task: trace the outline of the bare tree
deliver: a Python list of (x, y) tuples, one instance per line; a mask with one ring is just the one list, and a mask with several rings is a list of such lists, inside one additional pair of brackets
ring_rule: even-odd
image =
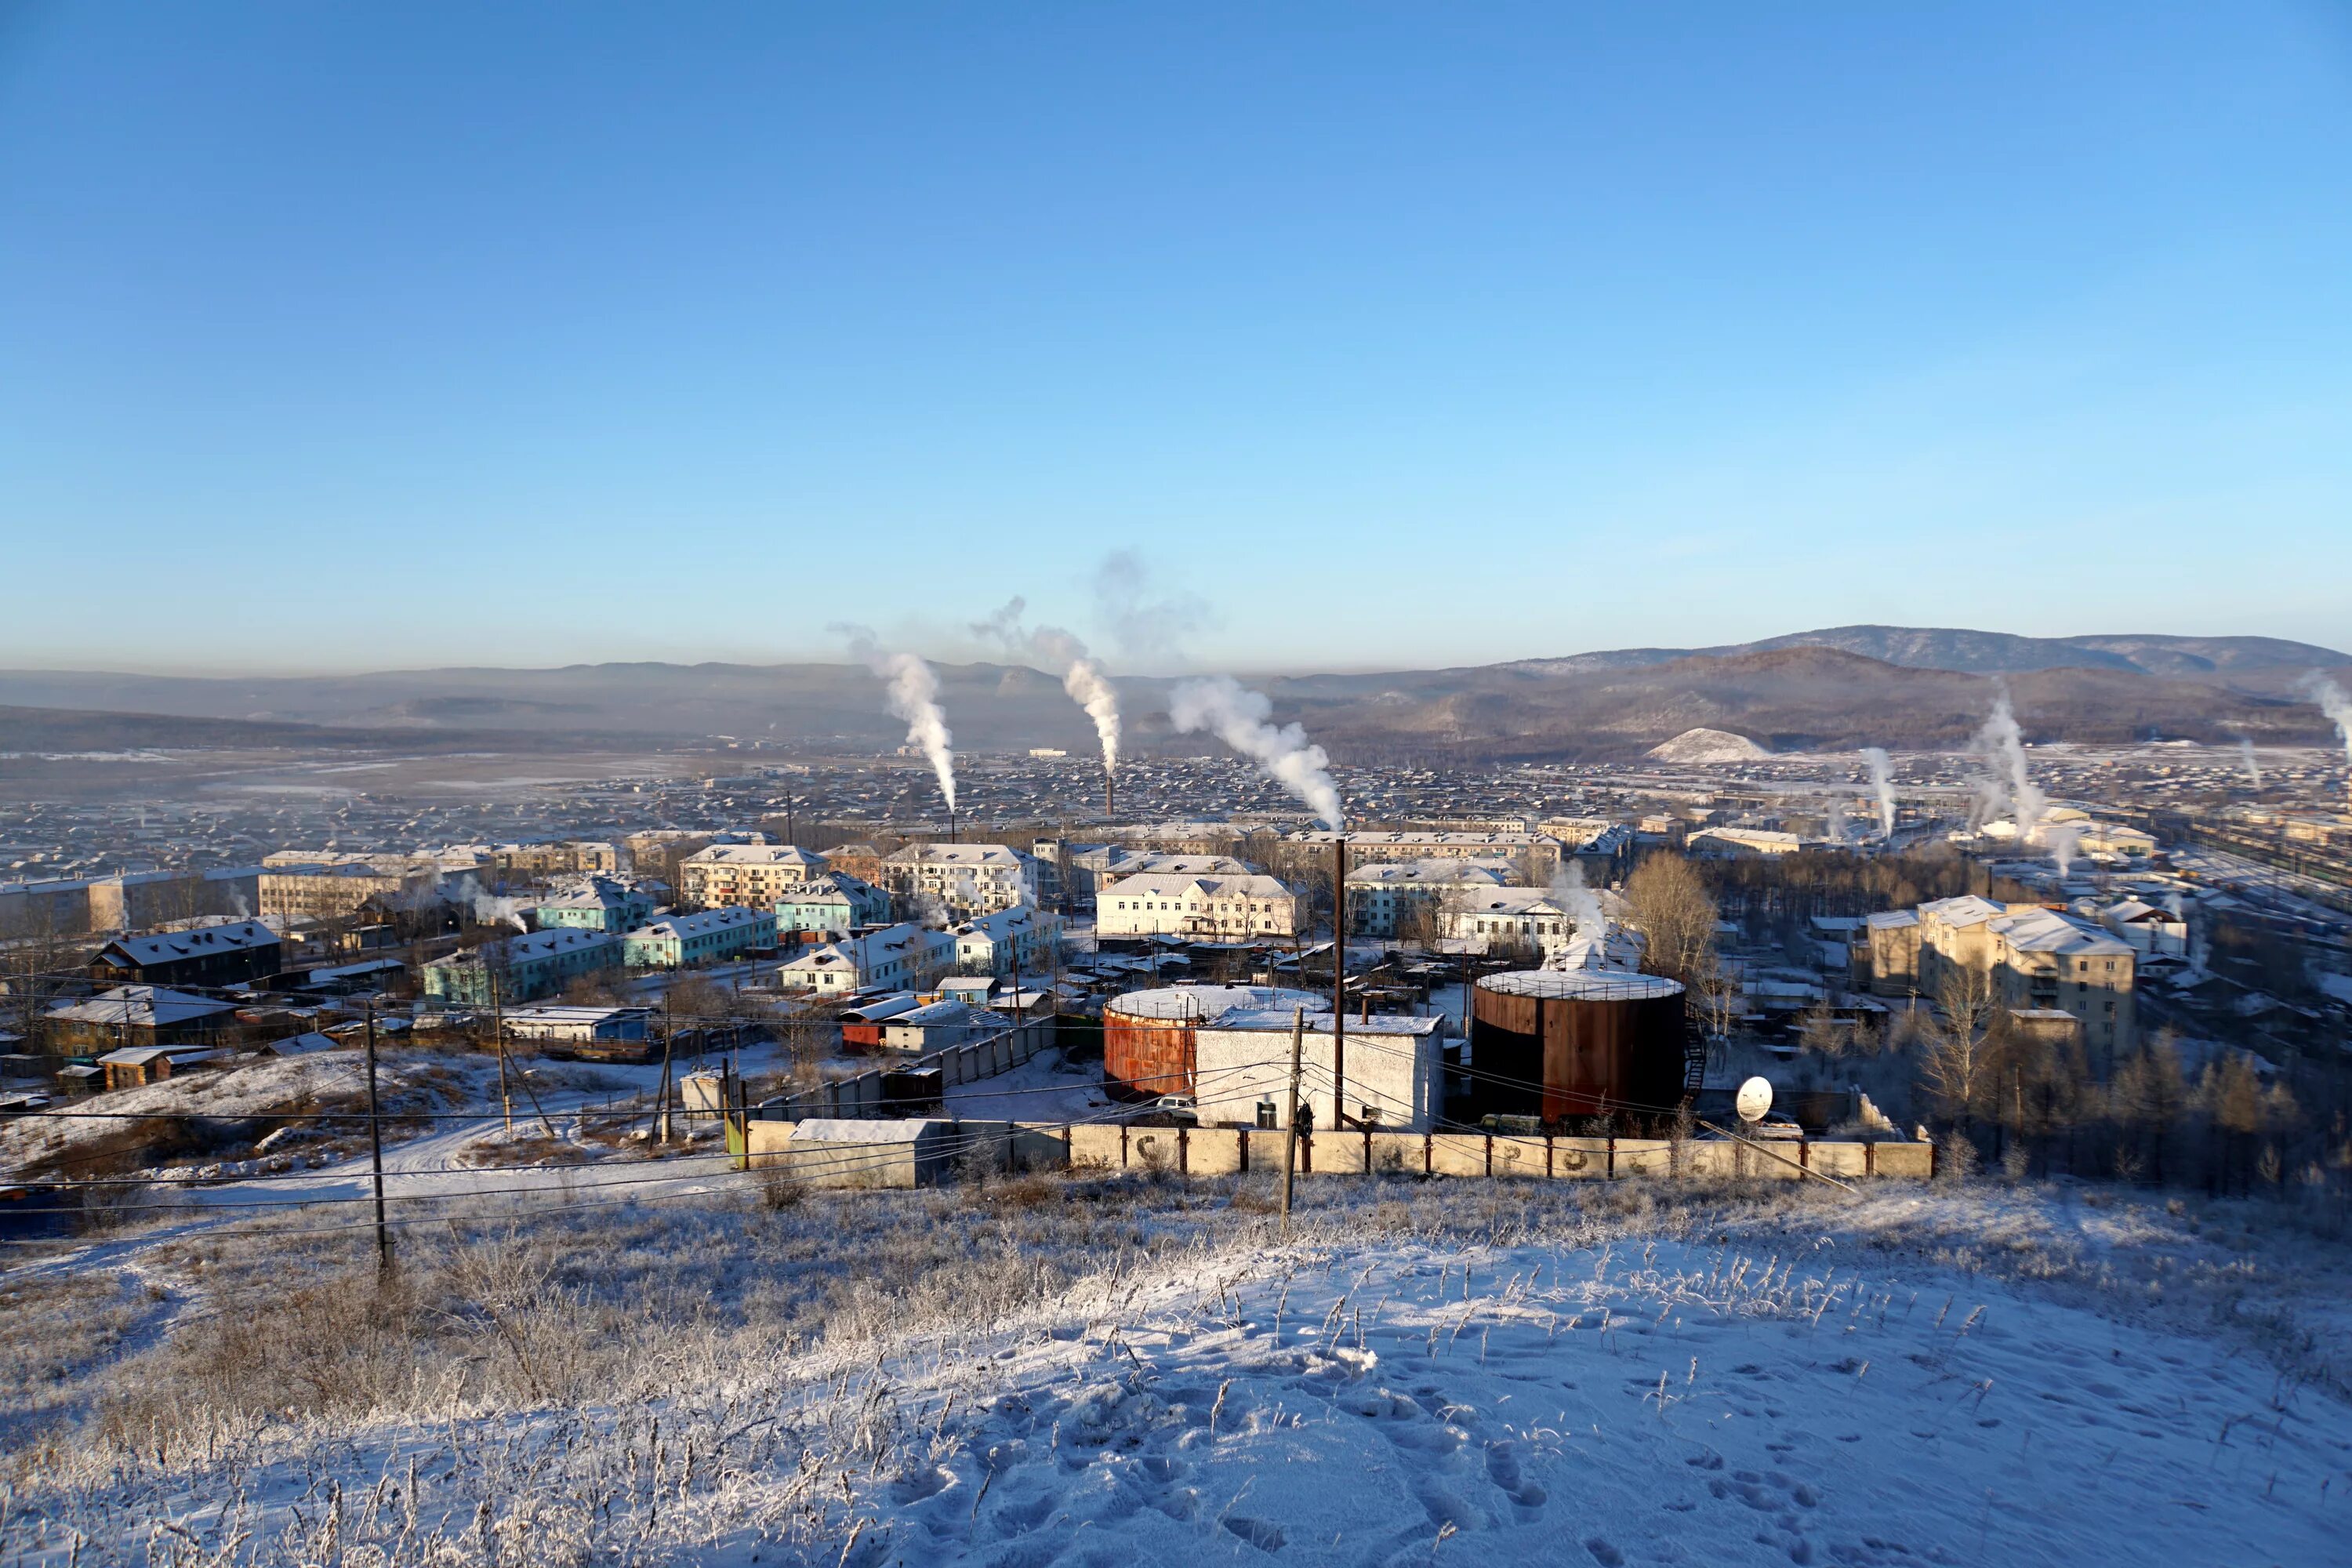
[(1659, 851), (1645, 858), (1628, 879), (1623, 890), (1631, 923), (1643, 933), (1646, 943), (1645, 968), (1689, 984), (1706, 970), (1713, 956), (1718, 907), (1696, 869), (1682, 856)]
[(2007, 1022), (1990, 969), (1961, 964), (1948, 971), (1937, 988), (1935, 1013), (1926, 1025), (1924, 1045), (1919, 1065), (1920, 1082), (1942, 1120), (1964, 1129), (1972, 1120)]

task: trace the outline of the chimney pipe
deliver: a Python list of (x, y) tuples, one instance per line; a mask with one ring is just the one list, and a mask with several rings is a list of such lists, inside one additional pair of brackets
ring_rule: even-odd
[(1344, 1109), (1344, 1076), (1346, 1020), (1344, 1000), (1346, 914), (1345, 891), (1347, 857), (1345, 834), (1335, 835), (1333, 865), (1334, 907), (1334, 929), (1332, 1000), (1334, 1021), (1333, 1068), (1334, 1130), (1346, 1126), (1349, 1120)]

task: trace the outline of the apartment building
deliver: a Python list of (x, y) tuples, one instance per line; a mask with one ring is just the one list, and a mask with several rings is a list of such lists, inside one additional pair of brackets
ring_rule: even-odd
[(953, 970), (956, 963), (956, 942), (950, 932), (904, 923), (808, 950), (779, 967), (780, 984), (786, 989), (810, 991), (821, 995), (837, 995), (880, 986), (911, 989), (923, 987)]
[(1520, 876), (1530, 883), (1546, 883), (1559, 871), (1567, 847), (1548, 834), (1519, 832), (1472, 833), (1466, 832), (1368, 831), (1336, 833), (1327, 830), (1305, 830), (1286, 835), (1288, 842), (1324, 846), (1344, 837), (1351, 864), (1434, 859), (1505, 859), (1519, 868)]
[(711, 844), (679, 861), (677, 888), (680, 903), (696, 909), (729, 906), (772, 909), (789, 890), (827, 871), (826, 857), (791, 845), (764, 843)]
[(1274, 877), (1259, 874), (1204, 877), (1149, 873), (1123, 878), (1103, 886), (1097, 893), (1096, 928), (1099, 937), (1117, 939), (1171, 934), (1226, 940), (1287, 937), (1300, 931), (1300, 897), (1295, 889)]
[(532, 909), (537, 925), (542, 930), (564, 927), (599, 931), (617, 934), (630, 931), (649, 921), (657, 904), (651, 892), (632, 883), (595, 875), (546, 899)]
[(626, 932), (623, 938), (623, 963), (629, 967), (675, 969), (722, 961), (748, 952), (774, 948), (777, 939), (777, 921), (773, 911), (730, 906), (688, 914), (669, 916)]
[(1537, 950), (1548, 958), (1564, 950), (1575, 934), (1573, 916), (1545, 889), (1527, 888), (1494, 888), (1482, 894), (1461, 894), (1442, 903), (1436, 915), (1443, 938), (1471, 944), (1475, 950), (1494, 954)]
[(423, 967), (425, 994), (447, 1004), (473, 1006), (534, 1000), (559, 993), (572, 978), (613, 971), (622, 963), (622, 939), (607, 932), (565, 928), (519, 935), (431, 961)]
[(958, 973), (965, 975), (1006, 976), (1019, 972), (1035, 975), (1053, 967), (1053, 948), (1061, 928), (1060, 917), (1034, 906), (1021, 905), (961, 922), (949, 929), (955, 942)]
[(892, 915), (890, 896), (866, 881), (840, 871), (831, 871), (789, 888), (773, 905), (780, 938), (786, 933), (810, 933), (832, 939), (845, 938), (859, 928), (887, 923)]
[(1480, 895), (1517, 884), (1519, 868), (1508, 859), (1442, 858), (1374, 863), (1351, 868), (1347, 882), (1349, 928), (1351, 934), (1389, 940), (1436, 932), (1436, 911), (1450, 897)]
[(882, 887), (898, 900), (901, 912), (938, 915), (952, 922), (1032, 901), (1039, 867), (1035, 858), (1002, 844), (928, 844), (908, 845), (881, 862)]

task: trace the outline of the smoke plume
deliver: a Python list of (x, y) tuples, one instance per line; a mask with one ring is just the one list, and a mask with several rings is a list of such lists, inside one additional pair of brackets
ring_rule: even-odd
[(948, 810), (956, 809), (957, 794), (952, 737), (938, 699), (939, 688), (936, 674), (926, 661), (912, 653), (882, 651), (870, 630), (852, 626), (837, 625), (828, 629), (847, 637), (851, 653), (887, 685), (887, 710), (908, 725), (907, 743), (919, 747), (935, 770)]
[(2043, 831), (2043, 840), (2062, 879), (2069, 875), (2072, 862), (2077, 852), (2083, 829), (2074, 823), (2061, 823)]
[(2336, 727), (2346, 751), (2347, 762), (2352, 762), (2352, 698), (2332, 679), (2314, 673), (2299, 684), (2308, 691), (2326, 715)]
[(1030, 633), (1021, 626), (1026, 601), (1016, 595), (984, 621), (971, 624), (971, 629), (979, 637), (999, 643), (1017, 658), (1032, 659), (1059, 675), (1066, 693), (1087, 712), (1096, 728), (1107, 773), (1115, 773), (1118, 764), (1122, 730), (1117, 690), (1077, 637), (1058, 627), (1042, 626)]
[(2250, 737), (2242, 737), (2240, 746), (2242, 761), (2252, 787), (2258, 789), (2263, 787), (2263, 777), (2256, 755), (2253, 744)]
[(1277, 728), (1268, 721), (1273, 704), (1264, 694), (1243, 688), (1230, 678), (1222, 676), (1184, 681), (1171, 694), (1170, 713), (1173, 728), (1180, 733), (1209, 731), (1234, 751), (1255, 761), (1263, 771), (1304, 804), (1330, 829), (1339, 831), (1345, 824), (1337, 788), (1329, 774), (1328, 753), (1307, 740), (1301, 726), (1295, 722)]
[(1886, 750), (1881, 747), (1864, 747), (1863, 754), (1867, 763), (1875, 796), (1882, 837), (1891, 837), (1895, 820), (1895, 799), (1891, 778), (1891, 760)]
[(1976, 797), (1970, 826), (1981, 826), (2006, 810), (2014, 817), (2020, 844), (2028, 842), (2047, 807), (2047, 796), (2031, 782), (2023, 752), (2021, 731), (2014, 716), (2010, 696), (2004, 685), (1999, 691), (1994, 709), (1970, 742), (1967, 752), (1983, 763), (1985, 772), (1976, 784)]
[(1598, 940), (1606, 936), (1609, 924), (1600, 894), (1587, 885), (1583, 865), (1571, 858), (1563, 869), (1553, 877), (1549, 892), (1570, 919), (1573, 935)]
[(1151, 569), (1139, 552), (1123, 549), (1106, 555), (1092, 578), (1097, 619), (1130, 661), (1181, 662), (1183, 643), (1192, 634), (1213, 620), (1209, 603), (1195, 595), (1158, 590)]

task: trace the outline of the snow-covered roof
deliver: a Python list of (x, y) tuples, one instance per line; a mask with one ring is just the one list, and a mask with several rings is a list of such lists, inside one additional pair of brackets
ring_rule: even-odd
[(826, 864), (824, 856), (787, 844), (714, 843), (686, 858), (681, 865), (793, 866), (820, 869)]
[(627, 932), (628, 938), (640, 940), (670, 939), (683, 940), (740, 928), (757, 927), (774, 919), (772, 913), (764, 910), (730, 906), (687, 915), (670, 916)]
[(1990, 927), (2010, 946), (2020, 951), (2054, 952), (2080, 956), (2128, 956), (2136, 950), (2084, 920), (2050, 910), (2033, 909), (2006, 914), (1996, 919)]
[(1592, 968), (1520, 971), (1488, 976), (1476, 981), (1477, 987), (1496, 994), (1552, 999), (1630, 1000), (1662, 998), (1682, 994), (1682, 984), (1668, 978), (1613, 968)]
[(1010, 847), (1000, 844), (921, 844), (907, 846), (887, 858), (886, 864), (901, 866), (942, 866), (1003, 868), (1018, 868), (1023, 857)]
[(1388, 886), (1448, 886), (1470, 884), (1495, 886), (1507, 885), (1518, 873), (1509, 861), (1497, 858), (1460, 858), (1369, 863), (1349, 868), (1349, 885)]
[(257, 921), (243, 921), (207, 925), (185, 931), (119, 939), (104, 948), (99, 957), (128, 966), (142, 967), (222, 952), (253, 950), (279, 943), (279, 934)]
[(1292, 889), (1276, 878), (1263, 874), (1204, 877), (1173, 874), (1144, 873), (1125, 877), (1107, 884), (1098, 890), (1097, 899), (1121, 897), (1181, 897), (1196, 888), (1206, 896), (1272, 900), (1292, 896)]
[(1931, 917), (1940, 923), (1951, 927), (1969, 927), (1999, 918), (2008, 912), (2006, 906), (1975, 895), (1963, 895), (1921, 903), (1916, 911), (1923, 921)]
[(456, 967), (465, 964), (500, 962), (511, 964), (539, 960), (563, 952), (610, 946), (620, 940), (608, 932), (572, 927), (562, 927), (514, 936), (467, 952), (455, 952), (431, 961), (426, 967)]
[(205, 1018), (233, 1011), (230, 1004), (153, 985), (127, 985), (113, 988), (92, 999), (51, 1009), (47, 1016), (52, 1020), (138, 1026), (166, 1026)]
[(1329, 1011), (1329, 999), (1320, 994), (1271, 987), (1182, 984), (1125, 994), (1106, 1002), (1106, 1013), (1142, 1020), (1212, 1022), (1236, 1009), (1254, 1010), (1305, 1008), (1309, 1014)]

